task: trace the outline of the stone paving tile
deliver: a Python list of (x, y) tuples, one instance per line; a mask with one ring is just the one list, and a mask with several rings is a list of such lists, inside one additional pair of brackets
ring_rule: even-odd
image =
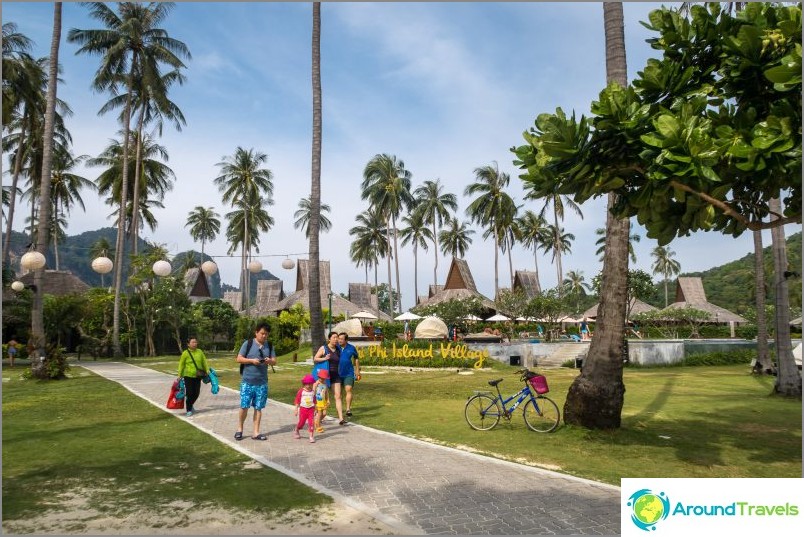
[(172, 379), (170, 375), (119, 362), (93, 362), (80, 365), (120, 384), (139, 396), (261, 463), (278, 470), (390, 525), (403, 534), (515, 535), (615, 535), (619, 533), (620, 515), (620, 491), (617, 487), (464, 452), (352, 424), (340, 426), (330, 416), (325, 423), (325, 432), (316, 435), (316, 444), (291, 438), (295, 422), (292, 406), (271, 400), (263, 412), (262, 431), (269, 439), (266, 443), (251, 440), (251, 419), (246, 420), (243, 441), (234, 440), (240, 396), (236, 391), (223, 387), (216, 396), (203, 387), (194, 417), (186, 418), (183, 411), (169, 411), (164, 408)]

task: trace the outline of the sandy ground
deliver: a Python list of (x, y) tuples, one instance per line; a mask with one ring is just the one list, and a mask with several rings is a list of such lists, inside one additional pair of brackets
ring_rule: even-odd
[(383, 535), (398, 534), (392, 528), (359, 511), (337, 503), (326, 506), (314, 513), (307, 511), (288, 513), (275, 517), (260, 517), (252, 513), (229, 511), (211, 508), (197, 509), (184, 502), (174, 502), (158, 512), (138, 512), (120, 517), (116, 517), (92, 508), (79, 498), (75, 498), (34, 518), (22, 520), (3, 520), (2, 534), (88, 535), (252, 535), (269, 534), (292, 535)]

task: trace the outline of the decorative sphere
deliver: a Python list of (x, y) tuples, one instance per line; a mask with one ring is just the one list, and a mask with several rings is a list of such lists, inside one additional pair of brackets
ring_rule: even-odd
[(27, 270), (36, 270), (40, 269), (45, 266), (46, 262), (45, 256), (39, 252), (35, 251), (30, 251), (32, 252), (28, 252), (22, 256), (20, 261), (21, 267)]
[(207, 261), (201, 264), (201, 270), (205, 275), (210, 276), (214, 275), (217, 272), (218, 268), (215, 262), (211, 261)]
[(113, 267), (113, 262), (109, 258), (101, 256), (94, 259), (91, 264), (92, 269), (96, 272), (100, 274), (106, 274), (110, 272)]
[(248, 264), (248, 268), (251, 273), (256, 273), (260, 272), (263, 268), (263, 266), (261, 262), (257, 260), (253, 260)]
[(15, 291), (19, 292), (23, 290), (25, 288), (24, 284), (20, 281), (15, 281), (11, 284), (11, 288)]
[(162, 276), (163, 277), (169, 275), (171, 272), (172, 268), (169, 262), (161, 260), (154, 263), (152, 267), (153, 272), (158, 276)]
[(289, 258), (287, 258), (283, 260), (281, 265), (283, 269), (289, 270), (294, 268), (295, 264), (293, 260)]

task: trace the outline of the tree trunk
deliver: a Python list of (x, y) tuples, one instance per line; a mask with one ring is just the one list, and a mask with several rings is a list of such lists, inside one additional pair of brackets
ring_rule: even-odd
[(664, 284), (665, 304), (665, 308), (669, 305), (668, 302), (668, 281), (667, 274), (665, 274)]
[(5, 241), (3, 249), (3, 266), (10, 264), (10, 239), (12, 230), (18, 181), (21, 170), (23, 149), (22, 145), (25, 138), (25, 131), (26, 123), (24, 120), (22, 123), (17, 152), (15, 155), (14, 172), (13, 171), (11, 190), (10, 194)]
[(495, 255), (494, 257), (495, 279), (495, 290), (494, 301), (498, 300), (499, 294), (499, 285), (498, 262), (499, 244), (499, 240), (497, 232), (495, 230), (494, 237), (495, 242), (494, 245), (494, 251)]
[[(395, 263), (396, 284), (397, 288), (398, 296), (398, 302), (399, 312), (401, 313), (402, 294), (401, 289), (399, 267), (398, 244), (396, 220), (396, 216), (393, 216), (394, 249)], [(392, 313), (397, 310), (392, 309)]]
[[(60, 270), (60, 266), (58, 246), (58, 234), (56, 231), (53, 235), (54, 256), (55, 264), (55, 269), (56, 271)], [(53, 216), (54, 219), (58, 219), (58, 203), (54, 203)]]
[[(611, 429), (620, 427), (625, 390), (623, 379), (623, 348), (625, 332), (625, 316), (627, 300), (627, 276), (629, 257), (629, 219), (615, 219), (610, 212), (617, 200), (615, 195), (609, 193), (606, 226), (606, 236), (601, 289), (601, 300), (598, 311), (597, 328), (580, 375), (571, 384), (564, 407), (564, 421), (568, 424), (580, 425), (592, 429)], [(607, 2), (603, 4), (606, 40), (607, 78), (615, 80), (625, 87), (627, 84), (625, 62), (623, 11), (621, 2)]]
[(511, 285), (511, 289), (513, 292), (514, 280), (514, 274), (512, 262), (512, 254), (513, 242), (509, 245), (508, 252), (509, 269), (510, 275)]
[(536, 293), (540, 295), (541, 293), (541, 288), (539, 279), (539, 275), (537, 255), (537, 249), (538, 248), (534, 247), (534, 253), (535, 281)]
[(772, 365), (768, 348), (768, 339), (767, 324), (765, 312), (766, 293), (765, 292), (765, 277), (762, 235), (760, 229), (753, 232), (753, 239), (755, 255), (755, 304), (757, 316), (757, 360), (756, 373), (772, 373)]
[[(434, 248), (434, 286), (437, 286), (438, 252), (439, 253), (438, 247), (438, 243), (436, 223), (436, 218), (434, 214), (433, 219), (433, 226)], [(418, 300), (418, 294), (414, 299), (414, 305), (416, 305)]]
[[(51, 180), (54, 131), (55, 109), (57, 97), (58, 64), (62, 19), (62, 2), (55, 2), (52, 39), (49, 61), (49, 69), (45, 120), (44, 124), (42, 174), (40, 182), (38, 231), (36, 242), (36, 250), (43, 255), (47, 254), (49, 240)], [(48, 374), (45, 360), (36, 360), (37, 356), (45, 357), (45, 337), (43, 313), (43, 293), (44, 267), (34, 271), (34, 294), (32, 310), (32, 330), (30, 344), (35, 350), (31, 360), (32, 373), (38, 378), (47, 378)]]
[[(391, 264), (392, 250), (389, 248), (387, 255), (388, 283), (389, 303), (389, 308), (388, 313), (393, 316), (394, 308), (394, 298), (392, 282), (392, 273)], [(387, 218), (387, 236), (390, 237), (391, 230), (390, 223), (390, 218)]]
[(561, 250), (560, 231), (558, 223), (558, 217), (554, 202), (554, 244), (554, 258), (556, 262), (557, 278), (557, 286), (559, 297), (563, 296), (562, 284), (563, 280), (562, 254)]
[(122, 357), (120, 342), (120, 318), (121, 296), (123, 280), (123, 265), (125, 245), (124, 241), (125, 233), (125, 217), (127, 201), (128, 183), (128, 170), (131, 105), (131, 97), (133, 82), (134, 65), (136, 64), (136, 58), (132, 58), (132, 67), (127, 80), (127, 97), (124, 111), (123, 148), (123, 162), (117, 236), (115, 250), (115, 295), (113, 313), (113, 352), (115, 357)]
[(320, 185), (321, 167), (322, 137), (322, 96), (320, 62), (320, 2), (313, 2), (312, 54), (312, 82), (313, 114), (311, 198), (311, 212), (308, 230), (310, 255), (309, 284), (308, 296), (310, 308), (311, 332), (311, 340), (313, 344), (313, 350), (317, 348), (318, 342), (324, 341), (324, 329), (321, 302), (319, 248), (321, 183)]
[(135, 172), (133, 190), (132, 209), (131, 226), (129, 230), (131, 238), (131, 251), (136, 256), (138, 249), (138, 234), (139, 224), (138, 211), (140, 200), (140, 185), (142, 170), (142, 147), (143, 143), (142, 136), (144, 122), (145, 102), (143, 102), (143, 108), (140, 112), (137, 131), (137, 143), (135, 161)]
[(418, 274), (417, 251), (417, 245), (414, 240), (413, 250), (414, 256), (414, 307), (416, 304), (416, 299), (419, 295), (418, 294)]
[[(802, 392), (801, 375), (796, 365), (793, 357), (789, 323), (790, 319), (789, 300), (789, 293), (787, 281), (788, 271), (788, 262), (786, 252), (786, 244), (784, 234), (784, 227), (780, 225), (771, 229), (775, 282), (775, 341), (778, 373), (776, 380), (775, 391), (784, 396), (801, 398)], [(780, 198), (774, 198), (769, 204), (769, 209), (778, 215), (782, 214)]]

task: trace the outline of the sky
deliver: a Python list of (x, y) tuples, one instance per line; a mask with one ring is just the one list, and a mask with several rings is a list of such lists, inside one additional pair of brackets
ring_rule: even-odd
[[(333, 292), (346, 294), (350, 282), (365, 282), (365, 271), (349, 261), (350, 230), (357, 215), (369, 207), (360, 190), (365, 164), (378, 153), (394, 154), (412, 174), (412, 188), (436, 178), (458, 198), (458, 218), (470, 221), (464, 210), (472, 200), (462, 194), (477, 168), (495, 163), (511, 177), (509, 193), (525, 209), (540, 211), (541, 202), (526, 200), (510, 148), (521, 144), (538, 114), (562, 109), (588, 115), (591, 103), (605, 85), (605, 55), (602, 3), (529, 2), (411, 3), (323, 2), (321, 10), (321, 68), (323, 104), (322, 202), (331, 206), (332, 231), (321, 235), (321, 259), (330, 261)], [(222, 216), (221, 234), (204, 248), (217, 261), (223, 283), (239, 285), (240, 253), (227, 258), (225, 207), (213, 179), (219, 175), (218, 163), (241, 147), (266, 153), (274, 178), (273, 229), (261, 235), (258, 258), (265, 268), (283, 280), (286, 294), (296, 289), (295, 272), (281, 269), (283, 258), (307, 258), (308, 239), (292, 225), (299, 200), (310, 195), (312, 116), (311, 61), (312, 4), (285, 2), (179, 2), (161, 27), (188, 46), (193, 58), (187, 62), (185, 85), (171, 89), (170, 97), (181, 109), (188, 122), (180, 133), (167, 126), (159, 143), (167, 148), (176, 184), (163, 200), (165, 208), (153, 210), (159, 227), (142, 231), (142, 238), (165, 246), (171, 254), (199, 248), (185, 226), (188, 214), (195, 206), (213, 207)], [(98, 156), (118, 133), (117, 114), (97, 115), (110, 95), (94, 93), (89, 86), (99, 64), (98, 58), (75, 54), (78, 47), (65, 41), (68, 30), (101, 28), (79, 3), (64, 2), (60, 61), (63, 71), (57, 97), (67, 101), (75, 113), (65, 121), (73, 139), (74, 155)], [(683, 272), (703, 271), (753, 252), (752, 239), (702, 232), (670, 243)], [(600, 271), (595, 230), (605, 226), (605, 199), (584, 203), (583, 219), (568, 211), (563, 227), (575, 236), (570, 253), (563, 258), (563, 271), (580, 271), (588, 283)], [(47, 56), (52, 33), (53, 3), (6, 2), (2, 6), (2, 22), (12, 22), (35, 43), (33, 55)], [(640, 24), (659, 3), (623, 3), (629, 81), (655, 55), (645, 40), (654, 35)], [(494, 297), (494, 246), (475, 225), (476, 232), (466, 257), (479, 292)], [(117, 225), (109, 215), (114, 210), (92, 192), (84, 192), (85, 213), (77, 206), (68, 217), (68, 235)], [(555, 287), (558, 278), (549, 256), (519, 247), (513, 250), (513, 270), (538, 270), (543, 288)], [(415, 305), (413, 251), (409, 245), (399, 251), (403, 310)], [(642, 237), (634, 246), (638, 261), (630, 267), (651, 272), (653, 241), (635, 221), (633, 231)], [(418, 295), (426, 295), (433, 278), (433, 246), (418, 256)], [(507, 257), (500, 256), (500, 287), (511, 286)], [(451, 261), (439, 254), (438, 282), (443, 285)], [(94, 181), (102, 169), (85, 167), (80, 174)], [(389, 281), (385, 261), (380, 262), (379, 283)], [(10, 182), (7, 154), (3, 160), (3, 184)], [(22, 230), (24, 217), (17, 212), (13, 229)]]

